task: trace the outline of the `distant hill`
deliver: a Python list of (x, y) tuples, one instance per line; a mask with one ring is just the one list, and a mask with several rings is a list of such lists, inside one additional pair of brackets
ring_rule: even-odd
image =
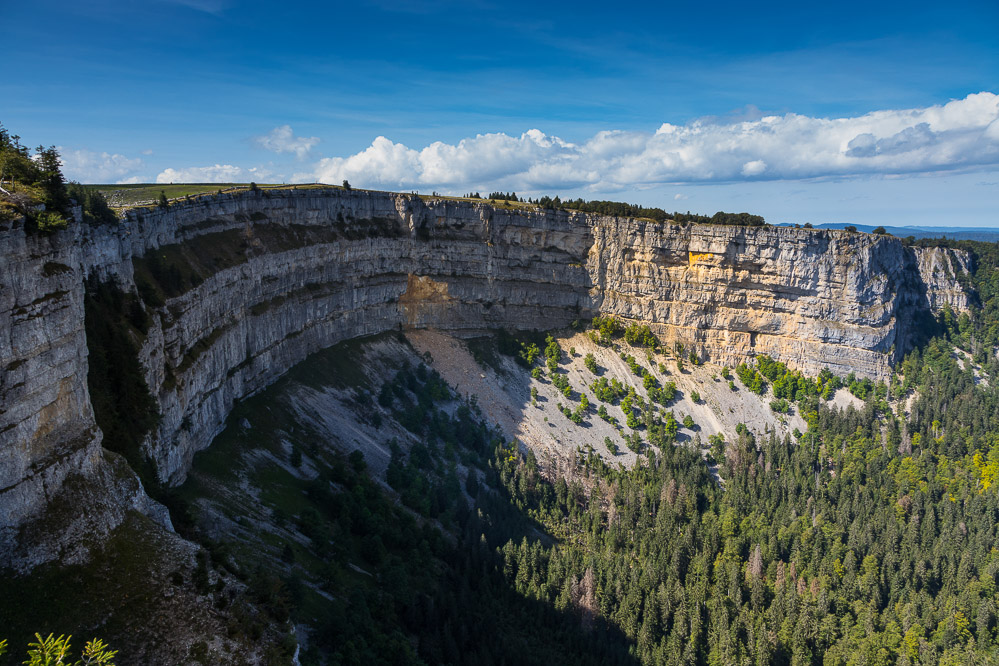
[[(987, 242), (999, 242), (999, 228), (967, 227), (921, 226), (907, 226), (901, 227), (885, 226), (884, 228), (891, 234), (897, 237), (903, 238), (911, 236), (918, 239), (925, 238), (937, 238), (944, 237), (959, 240), (971, 240)], [(842, 229), (848, 226), (854, 226), (857, 230), (865, 232), (872, 232), (877, 226), (845, 223), (826, 223), (813, 226), (819, 229)], [(792, 224), (781, 224), (777, 226), (795, 226)]]

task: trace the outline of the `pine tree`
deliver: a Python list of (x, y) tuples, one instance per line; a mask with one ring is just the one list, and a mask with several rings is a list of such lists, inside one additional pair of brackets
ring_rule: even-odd
[(59, 154), (54, 146), (47, 148), (40, 146), (36, 150), (36, 162), (41, 171), (41, 177), (39, 182), (45, 193), (45, 204), (48, 210), (61, 213), (68, 213), (70, 203), (63, 176), (61, 172), (61, 163)]

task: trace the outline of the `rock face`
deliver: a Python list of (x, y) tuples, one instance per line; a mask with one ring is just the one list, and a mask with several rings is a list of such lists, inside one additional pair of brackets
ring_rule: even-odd
[[(127, 510), (136, 509), (155, 517), (165, 525), (170, 518), (148, 498), (134, 474), (121, 459), (101, 449), (102, 433), (96, 426), (87, 385), (87, 349), (84, 325), (84, 291), (80, 225), (78, 220), (66, 230), (50, 235), (26, 234), (19, 221), (0, 231), (0, 384), (0, 566), (26, 569), (59, 556), (70, 562), (86, 556), (90, 537), (98, 538), (119, 523)], [(59, 507), (42, 518), (46, 508)]]
[[(924, 287), (919, 295), (925, 298), (925, 303), (933, 311), (948, 307), (958, 311), (967, 310), (969, 303), (968, 294), (956, 278), (969, 275), (971, 270), (970, 257), (967, 253), (948, 250), (944, 248), (915, 248), (915, 260), (918, 267), (921, 282)], [(923, 305), (922, 301), (918, 299), (916, 305)]]
[(779, 227), (758, 228), (702, 225), (679, 226), (604, 219), (593, 225), (596, 252), (591, 252), (587, 267), (601, 288), (593, 302), (597, 309), (656, 324), (660, 337), (669, 342), (675, 340), (694, 347), (715, 362), (733, 365), (753, 355), (766, 354), (814, 376), (825, 366), (838, 374), (854, 373), (883, 378), (897, 355), (904, 351), (920, 313), (947, 305), (966, 310), (968, 297), (956, 279), (957, 272), (969, 269), (967, 253), (939, 248), (906, 248), (895, 238), (837, 231), (817, 231)]
[[(434, 199), (391, 193), (311, 188), (210, 196), (160, 209), (132, 210), (119, 226), (86, 228), (78, 224), (53, 236), (29, 236), (17, 227), (1, 231), (0, 344), (0, 523), (0, 549), (9, 554), (18, 527), (41, 510), (70, 473), (94, 479), (102, 449), (87, 391), (83, 299), (83, 277), (116, 280), (127, 291), (134, 291), (152, 256), (182, 263), (181, 274), (197, 273), (197, 285), (151, 309), (153, 322), (139, 355), (162, 418), (145, 444), (163, 482), (182, 481), (195, 452), (209, 445), (236, 401), (261, 389), (309, 354), (349, 338), (405, 327), (432, 327), (468, 335), (492, 327), (550, 329), (602, 312), (650, 323), (666, 342), (679, 341), (705, 359), (728, 365), (764, 353), (812, 374), (827, 366), (835, 372), (881, 377), (907, 345), (918, 315), (940, 307), (967, 308), (967, 297), (956, 277), (968, 268), (968, 256), (955, 250), (907, 248), (892, 237), (787, 228), (686, 225)], [(124, 492), (129, 507), (139, 501)]]
[(0, 525), (18, 524), (34, 512), (38, 496), (54, 495), (71, 471), (89, 472), (100, 455), (101, 435), (95, 423), (86, 382), (86, 353), (79, 237), (79, 224), (50, 236), (26, 234), (17, 226), (0, 234), (0, 313), (0, 443)]

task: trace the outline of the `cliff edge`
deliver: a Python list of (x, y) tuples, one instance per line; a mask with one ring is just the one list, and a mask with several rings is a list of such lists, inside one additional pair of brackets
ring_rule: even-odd
[(78, 222), (52, 235), (31, 235), (16, 223), (0, 229), (0, 370), (0, 563), (22, 568), (71, 553), (80, 529), (54, 542), (29, 536), (68, 488), (88, 487), (85, 496), (110, 498), (89, 515), (81, 504), (65, 522), (101, 534), (132, 508), (166, 519), (121, 460), (103, 450), (88, 390), (84, 298), (86, 281), (114, 281), (127, 294), (141, 295), (148, 328), (135, 338), (139, 361), (160, 417), (141, 445), (162, 484), (182, 482), (195, 452), (211, 444), (236, 401), (265, 387), (309, 354), (347, 339), (402, 328), (436, 328), (465, 336), (491, 328), (552, 329), (601, 313), (649, 323), (665, 343), (680, 342), (706, 360), (731, 365), (763, 353), (812, 375), (827, 366), (835, 372), (882, 378), (909, 345), (925, 315), (945, 306), (965, 310), (969, 300), (957, 277), (969, 269), (970, 256), (958, 250), (906, 247), (897, 238), (827, 230), (670, 223), (339, 188), (302, 188), (213, 195), (161, 208), (134, 209), (117, 225), (89, 227)]

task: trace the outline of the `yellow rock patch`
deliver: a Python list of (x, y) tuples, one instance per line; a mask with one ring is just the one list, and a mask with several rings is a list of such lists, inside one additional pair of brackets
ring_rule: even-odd
[(72, 414), (75, 406), (73, 391), (73, 382), (71, 377), (65, 377), (60, 381), (58, 394), (55, 400), (41, 409), (39, 413), (36, 431), (33, 436), (33, 440), (37, 441), (46, 436), (62, 423), (67, 414)]
[(444, 282), (438, 282), (428, 277), (409, 274), (407, 288), (400, 298), (400, 302), (404, 304), (410, 304), (427, 302), (436, 303), (451, 300), (448, 284)]
[(711, 259), (714, 255), (711, 253), (705, 253), (689, 252), (689, 266), (692, 267), (700, 261)]
[(453, 299), (449, 294), (449, 285), (445, 282), (438, 282), (428, 277), (410, 274), (408, 278), (407, 289), (399, 298), (399, 304), (404, 314), (406, 326), (418, 326), (428, 318), (433, 319), (433, 312)]

